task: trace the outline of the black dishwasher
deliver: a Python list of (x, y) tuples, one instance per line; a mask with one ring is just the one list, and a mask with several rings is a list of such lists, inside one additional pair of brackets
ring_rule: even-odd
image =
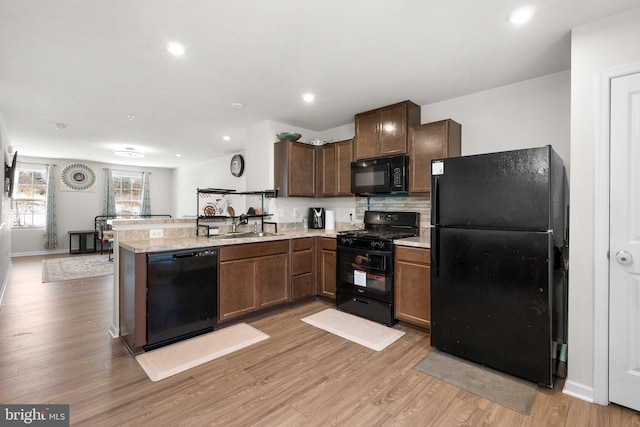
[(147, 254), (147, 344), (142, 348), (149, 350), (214, 330), (217, 318), (217, 274), (218, 252), (217, 248), (206, 248)]

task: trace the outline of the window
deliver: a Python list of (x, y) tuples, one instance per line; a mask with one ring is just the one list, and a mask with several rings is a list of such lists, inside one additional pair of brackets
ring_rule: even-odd
[(26, 228), (45, 227), (46, 215), (46, 193), (47, 189), (46, 170), (44, 165), (40, 167), (25, 168), (18, 166), (16, 170), (16, 182), (15, 180), (12, 202), (12, 227), (19, 228)]
[(142, 173), (134, 173), (124, 174), (113, 172), (113, 180), (116, 209), (116, 215), (120, 216), (139, 215), (141, 211), (142, 193)]

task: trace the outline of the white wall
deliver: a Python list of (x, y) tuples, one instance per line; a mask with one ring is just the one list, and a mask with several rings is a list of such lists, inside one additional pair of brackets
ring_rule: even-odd
[(0, 304), (7, 284), (10, 271), (11, 257), (10, 201), (4, 189), (5, 165), (10, 157), (8, 152), (9, 142), (4, 122), (1, 114), (0, 117), (0, 162), (2, 181), (0, 191), (0, 260)]
[[(197, 209), (197, 188), (210, 188), (233, 189), (243, 192), (246, 188), (246, 173), (239, 177), (233, 176), (230, 171), (230, 162), (233, 154), (221, 157), (178, 168), (174, 170), (173, 182), (173, 187), (175, 191), (174, 210), (177, 218), (190, 217), (194, 217), (198, 214)], [(242, 200), (233, 197), (232, 206), (242, 208), (244, 207)], [(245, 155), (244, 151), (235, 154)], [(245, 158), (245, 171), (247, 167), (247, 163)], [(203, 204), (199, 209), (203, 210)]]
[(570, 70), (564, 71), (433, 104), (422, 106), (422, 124), (450, 118), (462, 125), (462, 155), (468, 155), (551, 145), (564, 161), (568, 174), (570, 163)]
[(151, 172), (150, 183), (151, 213), (176, 215), (172, 209), (173, 188), (172, 183), (172, 170), (160, 168), (145, 168), (92, 162), (77, 160), (81, 163), (95, 165), (97, 177), (96, 192), (60, 191), (60, 176), (62, 163), (68, 160), (29, 157), (18, 155), (18, 162), (29, 162), (43, 164), (55, 164), (56, 213), (58, 228), (58, 248), (45, 250), (43, 244), (43, 229), (12, 229), (11, 236), (11, 253), (15, 256), (49, 253), (67, 252), (69, 248), (68, 230), (87, 230), (94, 229), (94, 217), (103, 214), (104, 196), (106, 177), (105, 168), (111, 168), (116, 170), (140, 172), (144, 171)]
[(572, 155), (571, 182), (571, 272), (569, 296), (569, 345), (568, 376), (565, 388), (588, 399), (593, 392), (594, 378), (594, 323), (599, 320), (594, 318), (594, 230), (596, 226), (594, 218), (594, 167), (596, 156), (598, 98), (597, 87), (598, 72), (640, 60), (640, 7), (599, 21), (576, 28), (572, 31), (571, 108), (571, 151)]

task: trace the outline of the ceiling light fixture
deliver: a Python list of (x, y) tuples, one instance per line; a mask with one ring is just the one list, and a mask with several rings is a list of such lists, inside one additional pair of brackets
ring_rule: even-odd
[(231, 108), (238, 110), (242, 110), (244, 107), (245, 106), (241, 103), (232, 103), (231, 106)]
[(303, 95), (303, 99), (305, 102), (310, 103), (314, 101), (315, 97), (312, 93), (307, 93)]
[(130, 121), (133, 121), (135, 119), (135, 115), (131, 114), (128, 114), (127, 117)]
[(184, 55), (185, 51), (185, 47), (181, 44), (176, 42), (169, 42), (166, 47), (169, 52), (175, 56), (180, 56)]
[(230, 141), (231, 137), (230, 139), (230, 136), (225, 135), (222, 139), (225, 141)]
[(528, 6), (524, 7), (514, 10), (508, 17), (508, 21), (515, 25), (520, 25), (525, 23), (531, 19), (534, 13), (534, 9)]
[(56, 129), (61, 130), (62, 130), (66, 129), (68, 125), (66, 123), (56, 122), (55, 125)]
[(123, 150), (119, 150), (115, 151), (115, 155), (121, 156), (124, 157), (136, 158), (140, 158), (144, 157), (144, 154), (133, 149), (133, 148), (128, 147)]

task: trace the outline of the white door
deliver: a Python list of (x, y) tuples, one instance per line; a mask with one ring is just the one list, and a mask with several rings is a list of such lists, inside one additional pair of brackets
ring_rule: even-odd
[(611, 87), (610, 210), (610, 259), (609, 270), (610, 274), (609, 371), (609, 401), (640, 411), (640, 73), (611, 79)]

